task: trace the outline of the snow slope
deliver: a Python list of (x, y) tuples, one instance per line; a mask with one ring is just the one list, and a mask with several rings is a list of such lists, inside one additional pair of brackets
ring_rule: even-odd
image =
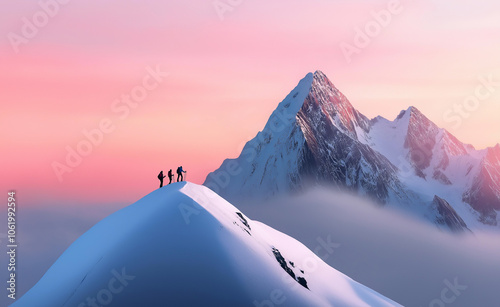
[(33, 288), (11, 306), (15, 307), (98, 306), (276, 306), (401, 306), (330, 267), (298, 241), (263, 224), (249, 219), (229, 203), (207, 188), (190, 183), (176, 183), (154, 191), (137, 202), (105, 218), (75, 241), (60, 257)]

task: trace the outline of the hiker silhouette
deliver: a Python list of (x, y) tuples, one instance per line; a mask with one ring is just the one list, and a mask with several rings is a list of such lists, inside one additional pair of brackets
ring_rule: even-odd
[(181, 166), (177, 168), (177, 182), (185, 180), (184, 179), (183, 173), (186, 173), (186, 171), (184, 171), (182, 166)]
[(169, 183), (170, 184), (171, 184), (174, 177), (173, 172), (172, 174), (172, 169), (170, 169), (168, 173)]
[(160, 171), (159, 175), (158, 173), (158, 178), (160, 181), (160, 188), (163, 187), (163, 179), (167, 176), (163, 175), (163, 171)]

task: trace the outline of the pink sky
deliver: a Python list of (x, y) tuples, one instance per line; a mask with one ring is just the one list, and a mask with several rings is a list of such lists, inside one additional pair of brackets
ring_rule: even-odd
[[(372, 13), (386, 9), (391, 1), (295, 1), (242, 1), (220, 18), (211, 1), (73, 1), (60, 7), (27, 43), (20, 44), (16, 53), (9, 39), (9, 33), (21, 34), (24, 16), (30, 20), (41, 10), (38, 2), (12, 2), (0, 12), (0, 98), (2, 105), (0, 124), (2, 184), (3, 190), (16, 189), (26, 204), (71, 203), (133, 202), (158, 186), (157, 173), (182, 164), (188, 172), (188, 180), (201, 183), (209, 171), (218, 167), (224, 158), (237, 156), (243, 145), (260, 130), (275, 107), (306, 73), (319, 69), (326, 73), (357, 109), (369, 117), (380, 115), (392, 119), (403, 109), (413, 104), (440, 126), (446, 128), (461, 140), (481, 148), (500, 142), (500, 85), (458, 124), (444, 118), (455, 104), (463, 104), (481, 83), (479, 76), (500, 81), (499, 1), (401, 1), (401, 13), (391, 15), (391, 21), (348, 63), (340, 48), (341, 42), (353, 44), (356, 28), (363, 28), (374, 20)], [(59, 181), (52, 168), (53, 161), (64, 162), (67, 146), (74, 148), (85, 139), (82, 130), (93, 130), (107, 117), (114, 127), (81, 163)], [(147, 67), (158, 68), (170, 74), (121, 120), (119, 112), (113, 110), (113, 102), (142, 83)]]

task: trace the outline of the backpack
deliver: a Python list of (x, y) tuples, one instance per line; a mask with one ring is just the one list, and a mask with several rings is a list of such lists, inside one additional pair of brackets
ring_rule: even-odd
[(163, 179), (163, 172), (160, 172), (158, 175), (158, 179), (161, 179), (159, 180)]
[(177, 170), (177, 174), (180, 174), (181, 172), (180, 167), (178, 167)]

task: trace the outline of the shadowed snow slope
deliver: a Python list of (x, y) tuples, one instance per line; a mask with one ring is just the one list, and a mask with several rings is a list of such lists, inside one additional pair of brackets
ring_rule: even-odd
[(113, 214), (101, 221), (75, 241), (52, 266), (35, 286), (12, 306), (16, 307), (27, 306), (77, 306), (273, 306), (401, 306), (372, 290), (354, 281), (326, 264), (298, 241), (263, 224), (249, 219), (232, 205), (207, 188), (190, 183), (177, 183), (154, 191), (137, 202)]

